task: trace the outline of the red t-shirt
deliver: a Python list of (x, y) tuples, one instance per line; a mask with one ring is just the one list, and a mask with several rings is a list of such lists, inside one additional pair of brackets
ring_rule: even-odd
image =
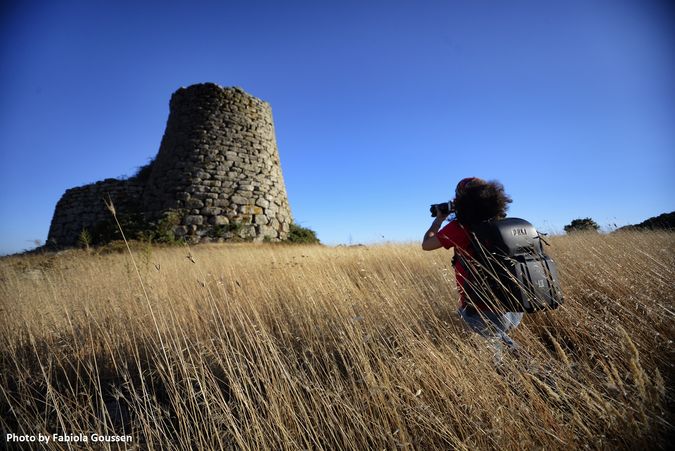
[[(467, 229), (456, 220), (452, 220), (437, 233), (437, 237), (442, 245), (446, 249), (455, 248), (455, 253), (459, 253), (469, 257), (473, 257), (472, 247), (470, 243), (470, 236)], [(460, 308), (464, 307), (466, 303), (465, 294), (463, 289), (463, 285), (467, 275), (467, 271), (461, 263), (457, 259), (454, 267), (458, 291), (460, 295)]]

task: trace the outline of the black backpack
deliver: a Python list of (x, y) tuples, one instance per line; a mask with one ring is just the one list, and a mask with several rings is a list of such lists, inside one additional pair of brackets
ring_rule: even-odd
[(480, 303), (498, 311), (525, 312), (531, 313), (537, 311), (557, 308), (564, 301), (559, 283), (555, 262), (545, 254), (542, 244), (544, 239), (529, 222), (518, 218), (485, 221), (471, 228), (470, 234), (473, 251), (473, 258), (457, 253), (460, 263), (466, 268), (468, 275), (463, 288), (470, 301), (476, 304)]

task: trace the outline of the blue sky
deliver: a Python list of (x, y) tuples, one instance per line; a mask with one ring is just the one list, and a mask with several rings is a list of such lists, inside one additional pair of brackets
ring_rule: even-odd
[(428, 204), (448, 200), (458, 179), (470, 176), (501, 180), (514, 200), (510, 214), (528, 219), (544, 231), (559, 231), (574, 218), (590, 216), (602, 225), (635, 223), (675, 208), (675, 47), (673, 15), (664, 1), (473, 1), (267, 2), (15, 1), (3, 2), (0, 29), (0, 254), (31, 248), (33, 239), (45, 240), (55, 204), (67, 188), (132, 173), (156, 154), (166, 123), (170, 94), (181, 86), (210, 81), (225, 86), (238, 86), (272, 104), (283, 172), (295, 221), (311, 228), (328, 244), (418, 240), (430, 223)]

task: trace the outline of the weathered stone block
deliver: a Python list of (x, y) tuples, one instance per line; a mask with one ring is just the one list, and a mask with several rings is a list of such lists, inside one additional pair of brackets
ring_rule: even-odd
[(260, 198), (256, 201), (256, 205), (265, 208), (269, 206), (269, 202), (266, 200), (262, 198)]
[(205, 207), (200, 212), (202, 215), (211, 216), (217, 215), (221, 213), (222, 209), (218, 207)]
[(242, 226), (238, 231), (238, 236), (245, 239), (248, 238), (252, 238), (256, 236), (255, 229), (254, 227), (249, 225), (250, 226)]
[(195, 198), (196, 199), (189, 199), (185, 204), (187, 208), (195, 209), (200, 208), (202, 208), (204, 205), (203, 201)]
[(256, 206), (249, 204), (247, 205), (243, 205), (239, 207), (239, 212), (244, 214), (255, 215), (262, 215), (263, 211), (261, 207)]
[(230, 199), (232, 203), (234, 203), (240, 205), (244, 205), (248, 203), (249, 202), (248, 198), (246, 198), (240, 195), (233, 195)]
[(230, 221), (229, 221), (228, 217), (220, 215), (218, 216), (213, 216), (209, 219), (209, 223), (214, 224), (212, 225), (220, 226), (229, 224)]
[(260, 225), (255, 228), (257, 228), (257, 232), (261, 237), (276, 238), (278, 235), (278, 231), (273, 228), (267, 225)]
[(189, 215), (184, 218), (183, 223), (187, 225), (199, 225), (203, 224), (204, 219), (202, 216), (196, 215)]

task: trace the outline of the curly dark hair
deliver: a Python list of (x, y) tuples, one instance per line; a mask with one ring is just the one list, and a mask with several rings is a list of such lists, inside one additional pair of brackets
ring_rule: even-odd
[(492, 219), (504, 218), (508, 209), (508, 204), (513, 201), (504, 191), (503, 185), (499, 182), (495, 180), (487, 181), (475, 178), (470, 178), (465, 183), (464, 179), (457, 188), (454, 203), (457, 219), (461, 224), (470, 228), (480, 222)]

